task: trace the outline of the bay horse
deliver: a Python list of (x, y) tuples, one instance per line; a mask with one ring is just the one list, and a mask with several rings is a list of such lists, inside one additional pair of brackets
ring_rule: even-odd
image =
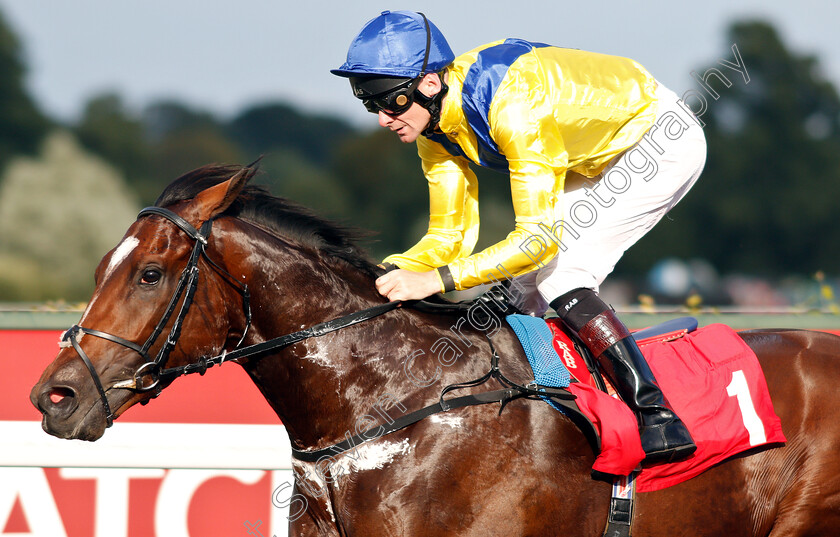
[[(43, 430), (58, 437), (97, 440), (113, 420), (135, 404), (148, 402), (176, 377), (160, 374), (165, 368), (181, 373), (208, 367), (207, 356), (228, 356), (244, 368), (286, 427), (294, 451), (307, 453), (330, 446), (386, 420), (438, 402), (442, 387), (486, 374), (495, 347), (504, 375), (524, 384), (534, 377), (512, 329), (497, 325), (490, 339), (486, 327), (403, 305), (359, 324), (345, 323), (339, 330), (307, 332), (284, 347), (253, 357), (236, 357), (237, 345), (249, 346), (386, 303), (372, 285), (378, 269), (354, 245), (352, 233), (249, 183), (254, 167), (207, 166), (184, 175), (168, 186), (155, 204), (166, 209), (144, 211), (117, 246), (104, 256), (96, 271), (96, 288), (78, 326), (64, 334), (65, 344), (31, 392), (31, 401), (43, 414)], [(297, 493), (307, 508), (289, 523), (292, 536), (601, 535), (608, 512), (610, 485), (589, 475), (595, 456), (588, 440), (571, 421), (542, 402), (521, 398), (508, 403), (500, 413), (498, 405), (469, 406), (436, 415), (320, 462), (293, 461)], [(840, 338), (824, 333), (788, 330), (765, 330), (740, 333), (759, 358), (788, 443), (783, 446), (733, 458), (678, 486), (638, 495), (633, 529), (636, 536), (786, 536), (836, 535), (840, 530), (840, 426), (834, 416), (840, 404)], [(453, 343), (444, 351), (433, 348), (442, 341)], [(490, 378), (486, 386), (501, 389), (498, 379)]]

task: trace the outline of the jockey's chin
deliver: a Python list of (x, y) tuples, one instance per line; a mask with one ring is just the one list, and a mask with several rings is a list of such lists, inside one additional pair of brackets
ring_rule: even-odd
[(383, 111), (379, 111), (379, 124), (383, 127), (395, 132), (399, 138), (404, 143), (414, 143), (428, 125), (431, 119), (431, 114), (424, 108), (416, 103), (413, 103), (411, 107), (405, 112), (397, 116), (392, 116)]

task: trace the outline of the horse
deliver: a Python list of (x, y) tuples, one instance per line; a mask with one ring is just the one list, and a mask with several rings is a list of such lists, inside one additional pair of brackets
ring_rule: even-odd
[[(365, 442), (316, 461), (294, 458), (295, 495), (306, 508), (289, 521), (292, 536), (602, 535), (609, 508), (610, 484), (590, 474), (595, 455), (589, 440), (570, 419), (542, 402), (520, 397), (505, 403), (458, 407), (382, 436), (366, 432), (409, 412), (440, 403), (442, 388), (484, 376), (488, 388), (505, 388), (499, 377), (485, 375), (495, 356), (505, 377), (524, 384), (534, 377), (520, 344), (508, 326), (480, 326), (455, 315), (402, 305), (394, 308), (376, 292), (373, 282), (379, 270), (357, 246), (357, 233), (249, 183), (256, 167), (205, 166), (176, 179), (127, 231), (121, 242), (103, 257), (95, 273), (95, 289), (78, 325), (65, 334), (63, 347), (31, 391), (31, 401), (42, 414), (42, 429), (57, 437), (97, 441), (111, 423), (134, 404), (149, 402), (181, 374), (229, 360), (242, 366), (286, 427), (294, 454), (316, 453), (361, 432)], [(789, 329), (739, 332), (758, 357), (788, 442), (782, 447), (760, 450), (730, 459), (677, 486), (637, 495), (633, 531), (636, 536), (804, 536), (837, 534), (840, 523), (840, 427), (833, 416), (840, 403), (840, 338), (824, 333)], [(237, 355), (237, 349), (265, 345), (286, 334), (300, 334), (280, 346), (268, 345), (260, 355)], [(378, 308), (377, 315), (327, 326), (323, 323)]]

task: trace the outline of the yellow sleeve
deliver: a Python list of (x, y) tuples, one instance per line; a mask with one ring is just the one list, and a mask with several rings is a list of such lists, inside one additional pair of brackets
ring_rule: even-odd
[(551, 229), (554, 222), (554, 207), (562, 193), (569, 158), (560, 131), (550, 106), (544, 99), (546, 94), (535, 71), (522, 70), (505, 85), (499, 88), (490, 109), (490, 133), (500, 152), (507, 158), (509, 165), (512, 201), (515, 214), (515, 228), (505, 239), (471, 256), (453, 261), (448, 265), (457, 290), (461, 290), (508, 277), (521, 275), (535, 270), (554, 257), (558, 250), (558, 244), (547, 236), (545, 229)]
[(476, 177), (470, 169), (468, 160), (461, 157), (453, 157), (436, 142), (421, 137), (417, 139), (418, 152), (422, 161), (423, 170), (429, 184), (430, 214), (428, 230), (418, 243), (404, 253), (388, 256), (384, 261), (412, 271), (425, 272), (447, 265), (459, 258), (469, 256), (477, 242), (479, 227), (478, 189)]

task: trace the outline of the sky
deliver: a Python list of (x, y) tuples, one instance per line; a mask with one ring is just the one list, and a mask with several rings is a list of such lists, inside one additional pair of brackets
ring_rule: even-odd
[(840, 88), (840, 42), (835, 25), (840, 18), (840, 3), (817, 0), (712, 0), (704, 2), (640, 1), (549, 2), (545, 0), (487, 0), (468, 2), (429, 0), (410, 5), (376, 1), (302, 0), (0, 0), (0, 9), (22, 41), (28, 72), (26, 82), (41, 108), (55, 119), (71, 122), (78, 118), (89, 97), (109, 91), (118, 93), (134, 111), (160, 99), (172, 99), (227, 119), (251, 105), (282, 100), (309, 112), (341, 117), (359, 125), (376, 126), (376, 122), (350, 93), (347, 81), (328, 73), (343, 62), (349, 43), (365, 23), (385, 9), (410, 9), (422, 11), (441, 29), (456, 54), (491, 41), (511, 37), (629, 57), (639, 61), (661, 82), (680, 94), (694, 87), (690, 72), (720, 60), (733, 60), (725, 32), (733, 20), (761, 19), (773, 23), (790, 49), (819, 57), (826, 77)]

